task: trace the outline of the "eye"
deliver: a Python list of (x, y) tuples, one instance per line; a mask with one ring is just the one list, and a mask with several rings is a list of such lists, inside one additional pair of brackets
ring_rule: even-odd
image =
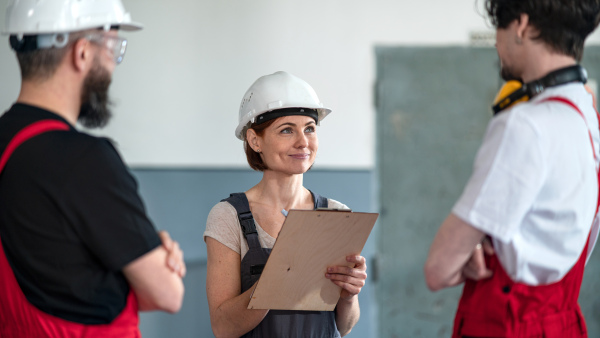
[(314, 133), (316, 130), (314, 126), (309, 126), (305, 128), (305, 133)]
[(280, 132), (280, 133), (285, 134), (291, 134), (292, 132), (292, 128), (288, 127), (283, 129)]

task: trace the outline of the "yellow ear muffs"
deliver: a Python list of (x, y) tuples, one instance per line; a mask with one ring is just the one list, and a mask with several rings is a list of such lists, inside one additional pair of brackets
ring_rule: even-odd
[(574, 65), (553, 71), (541, 78), (524, 84), (514, 80), (506, 82), (497, 95), (494, 101), (492, 108), (495, 115), (505, 109), (518, 103), (527, 101), (542, 92), (547, 88), (573, 82), (580, 82), (584, 84), (587, 82), (587, 73), (584, 68), (578, 65)]
[(497, 94), (495, 98), (493, 103), (494, 109), (500, 111), (517, 104), (521, 102), (525, 102), (529, 100), (529, 96), (524, 92), (520, 96), (519, 94), (515, 95), (523, 87), (522, 83), (516, 80), (510, 80), (505, 83), (501, 88)]

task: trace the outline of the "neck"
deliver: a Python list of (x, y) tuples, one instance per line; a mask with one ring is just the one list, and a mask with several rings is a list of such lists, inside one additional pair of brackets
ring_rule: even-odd
[(80, 92), (75, 86), (76, 81), (70, 81), (66, 79), (55, 76), (44, 81), (30, 80), (23, 80), (20, 92), (17, 102), (26, 104), (42, 108), (57, 114), (67, 120), (73, 127), (77, 121), (81, 105)]
[(533, 52), (527, 60), (528, 61), (524, 69), (522, 76), (522, 80), (526, 83), (539, 79), (551, 72), (566, 67), (575, 65), (576, 63), (575, 59), (569, 56), (547, 51), (543, 52)]
[(307, 198), (309, 198), (310, 192), (303, 187), (303, 174), (290, 175), (268, 170), (264, 172), (262, 180), (255, 186), (249, 190), (254, 192), (256, 197), (256, 201), (277, 207), (278, 210), (284, 209), (288, 210), (296, 208), (306, 202)]

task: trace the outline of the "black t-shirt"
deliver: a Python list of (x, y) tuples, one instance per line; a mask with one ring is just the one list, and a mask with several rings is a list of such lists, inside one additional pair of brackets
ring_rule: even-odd
[[(144, 206), (137, 192), (137, 184), (109, 140), (88, 135), (73, 128), (67, 131), (52, 131), (37, 136), (21, 144), (12, 155), (0, 177), (0, 236), (5, 253), (19, 284), (27, 299), (35, 306), (46, 313), (71, 321), (87, 324), (110, 323), (124, 308), (129, 290), (128, 284), (121, 270), (124, 266), (160, 245), (160, 238), (146, 214)], [(11, 138), (25, 126), (43, 119), (59, 120), (68, 124), (62, 117), (42, 109), (22, 104), (16, 104), (0, 118), (0, 152), (3, 152)]]

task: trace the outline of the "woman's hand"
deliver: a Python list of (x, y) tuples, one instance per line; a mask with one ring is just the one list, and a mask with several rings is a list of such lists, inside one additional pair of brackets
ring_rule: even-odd
[(359, 294), (366, 281), (367, 275), (366, 271), (367, 267), (365, 258), (362, 256), (347, 256), (346, 259), (349, 262), (354, 263), (354, 267), (340, 266), (328, 267), (325, 277), (329, 279), (334, 283), (342, 288), (340, 296), (341, 299), (348, 300)]

